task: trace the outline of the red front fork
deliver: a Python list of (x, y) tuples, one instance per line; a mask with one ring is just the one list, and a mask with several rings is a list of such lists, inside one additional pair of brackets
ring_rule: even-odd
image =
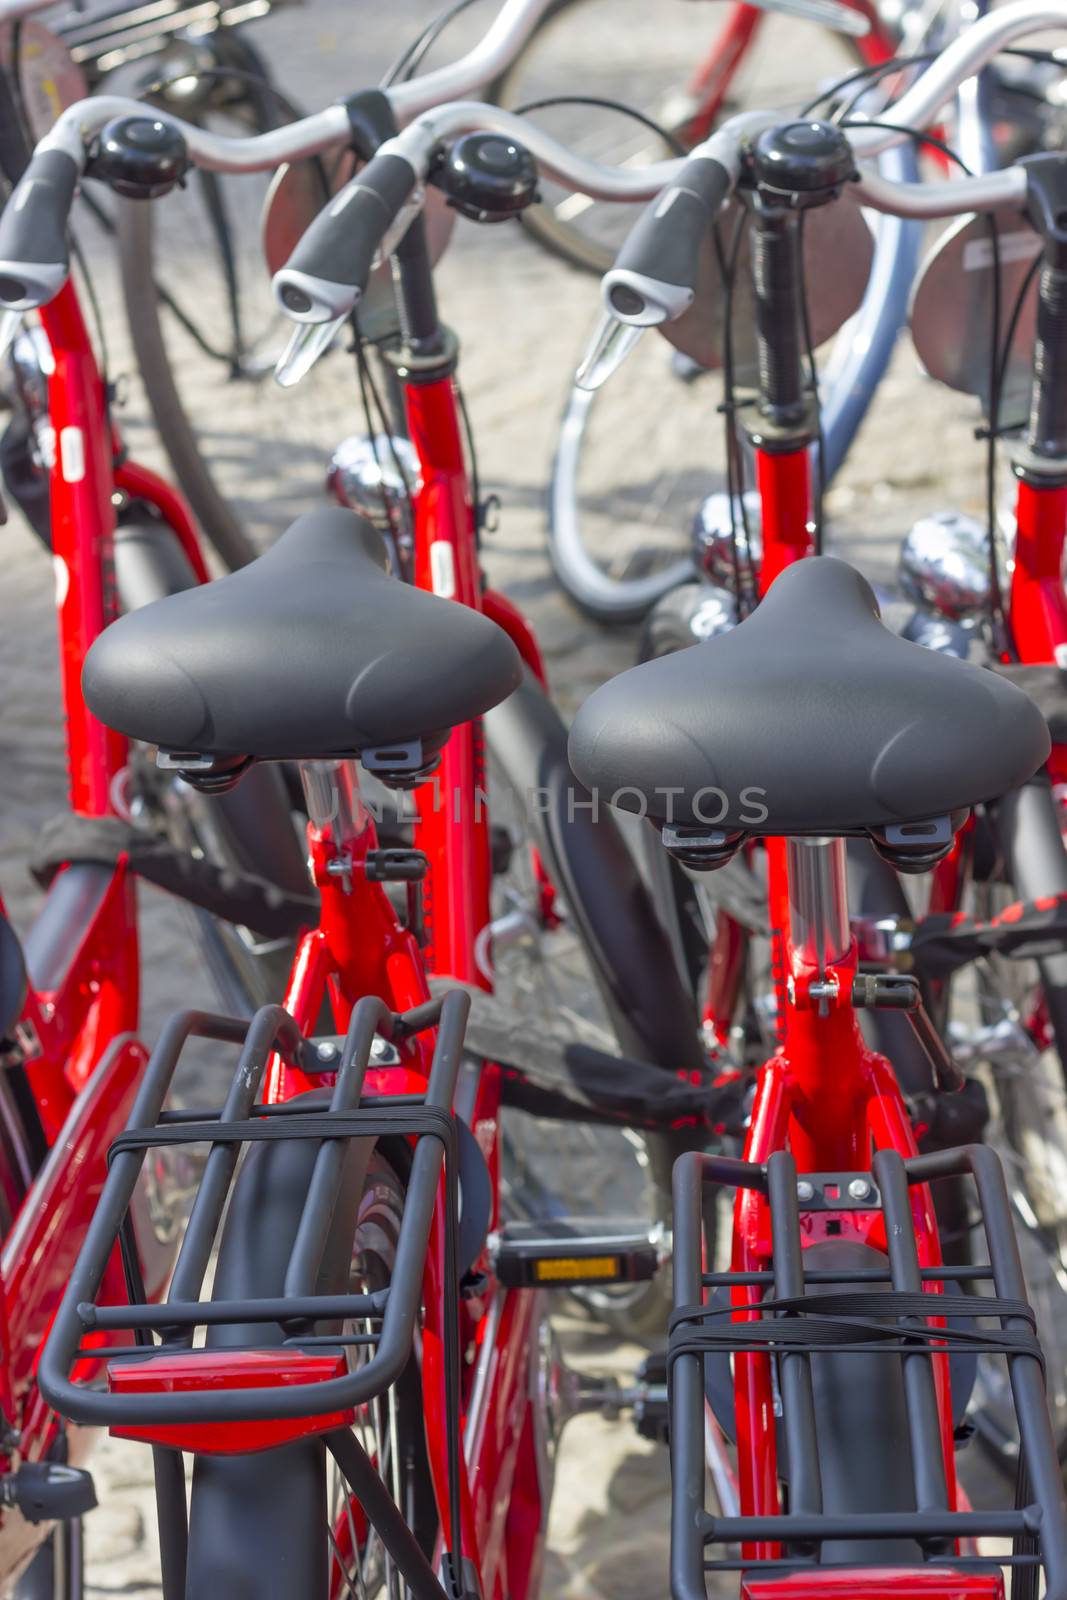
[[(490, 851), (486, 807), (484, 750), (480, 723), (474, 721), (454, 729), (444, 749), (439, 774), (417, 790), (418, 811), (417, 844), (430, 861), (425, 900), (426, 959), (429, 970), (488, 988), (488, 979), (478, 941), (490, 918)], [(481, 589), (474, 530), (474, 514), (465, 466), (454, 385), (449, 377), (429, 383), (408, 385), (406, 396), (410, 435), (419, 459), (423, 486), (415, 502), (415, 581), (418, 587), (481, 610)]]
[(761, 504), (763, 546), (759, 574), (759, 591), (761, 598), (782, 570), (793, 562), (813, 553), (812, 478), (809, 448), (805, 445), (787, 452), (773, 453), (762, 450), (756, 451), (756, 482)]
[[(1020, 478), (1017, 485), (1015, 558), (1010, 591), (1010, 621), (1012, 637), (1020, 662), (1027, 664), (1052, 664), (1067, 669), (1067, 598), (1064, 591), (1063, 567), (1065, 534), (1067, 530), (1067, 485), (1034, 483)], [(1067, 784), (1067, 747), (1055, 744), (1047, 766), (1055, 786)]]
[(125, 763), (126, 741), (99, 722), (87, 709), (81, 693), (81, 669), (88, 649), (113, 616), (112, 571), (115, 515), (111, 497), (112, 483), (111, 435), (103, 385), (74, 288), (69, 283), (39, 312), (55, 361), (49, 384), (49, 408), (55, 436), (55, 461), (50, 484), (53, 552), (61, 645), (61, 681), (68, 740), (70, 801), (73, 811), (100, 816), (111, 811), (111, 783)]

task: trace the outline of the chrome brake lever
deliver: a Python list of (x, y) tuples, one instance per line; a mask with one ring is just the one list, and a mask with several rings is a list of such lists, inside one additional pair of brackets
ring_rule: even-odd
[(23, 325), (24, 315), (21, 311), (5, 310), (0, 315), (0, 362), (7, 358)]
[(385, 233), (372, 261), (372, 270), (381, 266), (394, 252), (425, 205), (426, 191), (424, 184), (419, 184), (412, 192)]
[(331, 345), (348, 320), (346, 315), (328, 322), (296, 325), (293, 329), (285, 349), (275, 365), (275, 381), (283, 388), (293, 387), (302, 380)]
[(621, 321), (606, 311), (601, 317), (588, 348), (575, 376), (576, 387), (589, 392), (598, 390), (619, 368), (646, 330), (645, 326)]

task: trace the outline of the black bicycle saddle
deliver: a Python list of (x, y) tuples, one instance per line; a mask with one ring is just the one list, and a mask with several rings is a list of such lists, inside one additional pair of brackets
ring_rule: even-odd
[(267, 553), (234, 574), (150, 604), (119, 619), (101, 635), (87, 654), (82, 686), (90, 710), (111, 728), (169, 751), (266, 759), (316, 759), (438, 736), (500, 703), (521, 681), (521, 659), (504, 630), (471, 608), (421, 591), (388, 575), (384, 544), (372, 524), (343, 508), (322, 508), (300, 517)]
[(845, 833), (944, 816), (1001, 795), (1025, 782), (1046, 760), (1051, 745), (1043, 716), (1025, 694), (992, 672), (905, 642), (882, 625), (872, 588), (852, 567), (835, 558), (821, 557), (795, 562), (780, 574), (753, 615), (733, 631), (626, 671), (596, 691), (582, 706), (571, 730), (570, 755), (573, 770), (601, 799), (680, 827), (736, 829), (770, 834)]

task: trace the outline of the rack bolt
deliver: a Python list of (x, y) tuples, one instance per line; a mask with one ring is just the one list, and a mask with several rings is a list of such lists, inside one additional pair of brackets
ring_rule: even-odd
[(850, 1181), (848, 1188), (848, 1192), (851, 1198), (858, 1201), (867, 1200), (873, 1191), (870, 1183), (866, 1178), (858, 1177)]
[(339, 1053), (336, 1046), (330, 1042), (321, 1042), (316, 1047), (316, 1055), (319, 1061), (325, 1064), (335, 1062)]
[(802, 1179), (797, 1181), (797, 1197), (800, 1202), (809, 1202), (813, 1200), (815, 1195), (814, 1185), (806, 1179)]

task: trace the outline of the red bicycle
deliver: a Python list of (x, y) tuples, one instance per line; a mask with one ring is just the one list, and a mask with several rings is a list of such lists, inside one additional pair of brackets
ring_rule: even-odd
[[(221, 889), (221, 875), (163, 838), (132, 826), (129, 807), (137, 788), (128, 743), (93, 717), (81, 696), (81, 672), (86, 653), (117, 612), (208, 579), (196, 527), (181, 496), (125, 453), (77, 291), (67, 282), (42, 310), (31, 350), (34, 377), (47, 373), (47, 393), (29, 396), (30, 422), (49, 423), (56, 442), (40, 528), (54, 559), (70, 812), (44, 829), (33, 866), (49, 891), (23, 947), (0, 906), (0, 1080), (3, 1351), (0, 1372), (3, 1439), (0, 1583), (12, 1582), (39, 1546), (45, 1546), (17, 1582), (21, 1598), (81, 1594), (80, 1514), (95, 1504), (82, 1433), (70, 1432), (42, 1398), (37, 1382), (37, 1359), (105, 1178), (107, 1149), (126, 1121), (148, 1055), (140, 1039), (138, 926), (135, 881), (140, 874), (180, 893), (190, 873), (201, 881), (190, 897), (207, 906)], [(150, 1296), (162, 1292), (176, 1249), (177, 1179), (166, 1161), (154, 1165), (137, 1193), (133, 1212), (143, 1279)], [(312, 902), (304, 885), (295, 906), (282, 892), (273, 911), (231, 901), (229, 912), (277, 937), (306, 922)], [(19, 123), (6, 77), (1, 77), (4, 171), (17, 169), (20, 155)], [(117, 1258), (107, 1266), (107, 1282), (117, 1291), (123, 1282)], [(225, 835), (229, 819), (212, 812)]]
[[(132, 736), (155, 737), (193, 783), (231, 785), (253, 760), (301, 759), (323, 920), (302, 942), (285, 1008), (264, 1008), (250, 1024), (186, 1015), (175, 1020), (155, 1053), (40, 1367), (43, 1392), (69, 1417), (114, 1426), (154, 1444), (167, 1594), (225, 1579), (271, 1596), (388, 1588), (391, 1563), (417, 1595), (524, 1594), (534, 1588), (545, 1477), (537, 1471), (542, 1389), (528, 1375), (539, 1285), (653, 1271), (654, 1250), (571, 1227), (561, 1237), (503, 1228), (492, 1242), (498, 1128), (508, 1074), (479, 1054), (462, 1067), (462, 1017), (477, 987), (477, 918), (456, 908), (485, 877), (459, 871), (475, 774), (448, 763), (477, 749), (477, 717), (517, 683), (524, 642), (467, 606), (392, 580), (375, 531), (339, 509), (310, 515), (244, 572), (121, 619), (94, 647), (84, 681), (94, 707)], [(910, 978), (859, 974), (843, 897), (843, 834), (870, 836), (894, 863), (913, 867), (949, 850), (967, 807), (1026, 780), (1050, 748), (1042, 716), (1014, 686), (906, 646), (879, 628), (870, 591), (848, 567), (815, 560), (791, 563), (754, 619), (703, 654), (651, 663), (600, 691), (581, 714), (572, 741), (576, 766), (603, 798), (643, 802), (673, 851), (700, 868), (723, 863), (753, 830), (790, 836), (771, 850), (785, 1048), (762, 1072), (744, 1168), (710, 1159), (709, 1176), (769, 1194), (769, 1208), (740, 1209), (724, 1340), (700, 1300), (701, 1201), (688, 1157), (679, 1165), (678, 1311), (672, 1344), (676, 1594), (703, 1593), (705, 1538), (743, 1542), (746, 1593), (841, 1594), (889, 1595), (904, 1564), (918, 1592), (997, 1596), (1003, 1582), (955, 1544), (988, 1532), (1016, 1538), (1019, 1566), (1043, 1560), (1051, 1596), (1064, 1594), (1067, 1524), (1035, 1338), (995, 1158), (980, 1149), (920, 1158), (893, 1072), (861, 1044), (854, 1006), (908, 1013), (943, 1092), (959, 1084)], [(312, 327), (349, 314), (383, 239), (424, 266), (417, 221), (391, 232), (426, 176), (465, 184), (476, 210), (515, 196), (528, 169), (521, 124), (485, 106), (440, 107), (389, 139), (315, 223), (277, 283), (286, 310)], [(353, 121), (388, 109), (380, 99), (330, 111), (244, 149), (109, 103), (82, 106), (37, 153), (29, 186), (0, 225), (0, 244), (17, 298), (48, 292), (63, 267), (55, 225), (100, 126), (122, 150), (150, 148), (156, 163), (267, 161), (348, 139)], [(967, 1347), (1009, 1359), (1027, 1473), (1014, 1511), (960, 1510), (952, 1469), (953, 1431), (968, 1385), (949, 1358)], [(141, 1290), (124, 1220), (146, 1150), (182, 1142), (211, 1147), (168, 1299), (155, 1306)], [(415, 559), (437, 588), (460, 594), (472, 530), (461, 460), (445, 471), (426, 440), (419, 453), (436, 516), (416, 521)], [(705, 1436), (727, 1487), (726, 1456), (705, 1431), (705, 1356), (732, 1352), (743, 1516), (709, 1520), (699, 1510)], [(976, 1171), (992, 1261), (958, 1270), (941, 1263), (929, 1178)], [(163, 1102), (185, 1036), (244, 1040), (231, 1091), (222, 1108), (174, 1113)], [(432, 342), (426, 271), (407, 282), (405, 383), (448, 403), (451, 351)], [(413, 784), (420, 806), (414, 850), (381, 850), (347, 758), (399, 788)], [(678, 215), (715, 209), (740, 166), (728, 131), (682, 175)], [(429, 998), (423, 953), (445, 930), (467, 989)], [(1020, 198), (1016, 169), (992, 189), (931, 187), (929, 203), (967, 208)], [(446, 851), (438, 850), (427, 778), (439, 755), (449, 800)], [(989, 42), (989, 30), (943, 66), (938, 88), (949, 94)], [(794, 150), (771, 117), (761, 152), (780, 179)], [(941, 1283), (990, 1279), (996, 1294), (926, 1303)], [(886, 207), (923, 205), (914, 194), (864, 178), (861, 193)], [(108, 1261), (124, 1243), (128, 1293), (111, 1300), (103, 1284)], [(566, 151), (536, 134), (529, 143), (558, 176), (575, 173)], [(309, 1036), (326, 993), (345, 1039)], [(1047, 26), (1047, 11), (1027, 2), (998, 26)], [(649, 180), (605, 171), (594, 182), (631, 195)], [(107, 1363), (107, 1394), (80, 1382), (82, 1361)], [(773, 1371), (782, 1402), (785, 1458), (775, 1459)], [(713, 826), (697, 805), (721, 785), (727, 809)], [(804, 1270), (841, 1291), (806, 1302)], [(188, 1523), (180, 1451), (195, 1455)], [(931, 86), (909, 110), (918, 121), (939, 109)], [(220, 1222), (221, 1240), (211, 1299), (202, 1290)], [(808, 124), (841, 163), (843, 135)], [(450, 140), (485, 121), (494, 141)], [(812, 774), (809, 751), (824, 743), (831, 758)], [(773, 1300), (747, 1296), (773, 1279)]]
[[(124, 616), (94, 644), (82, 678), (92, 712), (131, 738), (150, 729), (165, 769), (215, 800), (275, 759), (301, 762), (319, 918), (300, 941), (282, 1009), (268, 1006), (250, 1023), (189, 1013), (172, 1021), (146, 1070), (127, 1133), (110, 1145), (111, 1171), (39, 1367), (41, 1389), (63, 1414), (151, 1440), (155, 1455), (166, 1594), (238, 1577), (259, 1595), (343, 1593), (405, 1581), (415, 1593), (441, 1593), (436, 1566), (449, 1593), (469, 1593), (468, 1561), (488, 1592), (534, 1593), (554, 1434), (566, 1405), (537, 1287), (642, 1285), (659, 1265), (647, 1225), (507, 1225), (498, 1214), (501, 1107), (518, 1093), (506, 1054), (461, 1056), (462, 1016), (473, 1001), (475, 1050), (489, 953), (508, 948), (493, 894), (504, 850), (486, 809), (483, 728), (512, 754), (516, 788), (542, 791), (543, 854), (527, 855), (539, 919), (560, 925), (554, 884), (563, 882), (575, 920), (594, 911), (607, 1000), (635, 1037), (659, 1035), (658, 1069), (588, 1051), (535, 1088), (538, 1112), (587, 1072), (617, 1078), (608, 1124), (643, 1118), (666, 1158), (702, 1141), (707, 1078), (693, 1016), (625, 847), (566, 780), (566, 736), (542, 695), (535, 643), (512, 606), (483, 588), (454, 381), (455, 343), (438, 322), (424, 231), (412, 218), (395, 248), (405, 340), (395, 354), (420, 481), (410, 544), (395, 538), (390, 555), (412, 583), (386, 573), (387, 547), (376, 530), (340, 507), (303, 517), (264, 557), (238, 573)], [(258, 140), (221, 140), (121, 101), (90, 101), (69, 112), (40, 146), (0, 229), (7, 302), (46, 305), (66, 278), (64, 220), (81, 170), (145, 195), (176, 181), (189, 163), (259, 167), (353, 140), (369, 162), (303, 241), (282, 298), (324, 281), (335, 318), (348, 313), (406, 195), (395, 155), (374, 149), (395, 126), (390, 98), (371, 93)], [(204, 1141), (211, 1147), (166, 1301), (155, 1305), (126, 1219), (147, 1149)], [(440, 178), (477, 215), (515, 207), (529, 186), (530, 156), (507, 140), (466, 140), (460, 153), (442, 136)], [(163, 1106), (181, 1045), (191, 1033), (244, 1044), (232, 1089), (221, 1108), (177, 1114)], [(376, 827), (374, 781), (416, 802)], [(211, 1301), (201, 1299), (206, 1266), (228, 1198)], [(186, 1449), (196, 1457), (188, 1521), (179, 1460)], [(462, 993), (433, 998), (429, 976), (462, 985)], [(407, 98), (443, 92), (432, 79), (406, 86)], [(338, 209), (364, 223), (337, 237)], [(538, 1043), (552, 1038), (552, 1016), (540, 1012)], [(91, 1387), (104, 1363), (109, 1392)]]
[[(1063, 933), (1067, 864), (1057, 807), (1062, 719), (1053, 618), (1065, 616), (1061, 578), (1064, 507), (1054, 420), (1062, 411), (1056, 364), (1043, 357), (1062, 337), (1052, 305), (1060, 246), (1050, 197), (1062, 171), (1057, 157), (1025, 159), (1028, 189), (1017, 205), (1027, 220), (997, 226), (985, 212), (949, 231), (916, 296), (915, 315), (934, 294), (949, 330), (927, 317), (916, 333), (934, 371), (978, 374), (980, 360), (952, 343), (952, 304), (967, 300), (973, 335), (998, 348), (1009, 327), (1033, 358), (1031, 429), (1015, 449), (1019, 536), (1010, 586), (1002, 593), (990, 577), (991, 537), (983, 528), (964, 549), (954, 528), (929, 518), (907, 560), (924, 598), (953, 614), (963, 570), (978, 574), (967, 599), (968, 617), (979, 620), (999, 672), (1025, 686), (1047, 713), (1055, 744), (1050, 762), (1033, 780), (981, 811), (941, 860), (931, 858), (924, 914), (918, 921), (894, 871), (863, 843), (850, 841), (848, 855), (856, 930), (864, 960), (903, 962), (922, 978), (927, 1001), (942, 1033), (951, 1031), (977, 1077), (950, 1124), (932, 1125), (929, 1069), (902, 1019), (887, 1013), (865, 1019), (865, 1034), (895, 1063), (926, 1145), (987, 1132), (1011, 1168), (1011, 1191), (1049, 1364), (1049, 1386), (1061, 1452), (1067, 1448), (1067, 1368), (1061, 1276), (1067, 1232), (1051, 1174), (1061, 1163), (1065, 1129), (1061, 1110), (1067, 1046)], [(590, 362), (593, 382), (643, 326), (685, 322), (759, 378), (753, 386), (732, 385), (727, 395), (733, 525), (709, 548), (709, 569), (718, 586), (692, 584), (663, 599), (650, 618), (644, 650), (655, 657), (729, 630), (765, 595), (778, 573), (821, 549), (821, 510), (812, 462), (820, 430), (809, 327), (803, 318), (805, 283), (820, 283), (818, 315), (832, 327), (847, 313), (845, 273), (840, 267), (860, 218), (842, 197), (851, 190), (852, 149), (813, 136), (801, 205), (791, 205), (777, 186), (774, 161), (746, 164), (738, 199), (720, 218), (722, 252), (717, 261), (706, 236), (713, 204), (702, 205), (695, 178), (668, 220), (642, 219), (605, 282), (606, 328)], [(762, 961), (771, 920), (762, 853), (748, 848), (727, 870), (722, 887), (699, 890), (677, 866), (662, 898), (666, 913), (684, 927), (701, 918), (709, 937), (689, 943), (692, 978), (712, 1038), (756, 1051), (775, 1037), (777, 1013), (762, 1002), (774, 974)], [(1042, 273), (1037, 319), (1005, 310), (1001, 332), (991, 341), (980, 316), (992, 297), (960, 296), (964, 251), (995, 261), (999, 236), (1023, 293)], [(975, 1419), (984, 1442), (1009, 1472), (1018, 1459), (1011, 1398), (1003, 1379), (983, 1361)], [(890, 127), (857, 135), (871, 150), (916, 124), (911, 113), (939, 95), (954, 58), (947, 50), (915, 89), (884, 113)], [(744, 307), (732, 339), (718, 317), (716, 295), (726, 280), (725, 298)], [(915, 192), (915, 214), (951, 214), (936, 186)], [(1011, 41), (1012, 18), (977, 34), (989, 53)], [(752, 443), (754, 493), (746, 498), (738, 434)], [(960, 1251), (970, 1248), (966, 1214), (943, 1218)], [(714, 139), (696, 172), (715, 188)], [(951, 980), (969, 967), (976, 975), (959, 1002)], [(863, 174), (864, 190), (885, 197), (894, 192)], [(662, 272), (668, 249), (674, 273)]]

